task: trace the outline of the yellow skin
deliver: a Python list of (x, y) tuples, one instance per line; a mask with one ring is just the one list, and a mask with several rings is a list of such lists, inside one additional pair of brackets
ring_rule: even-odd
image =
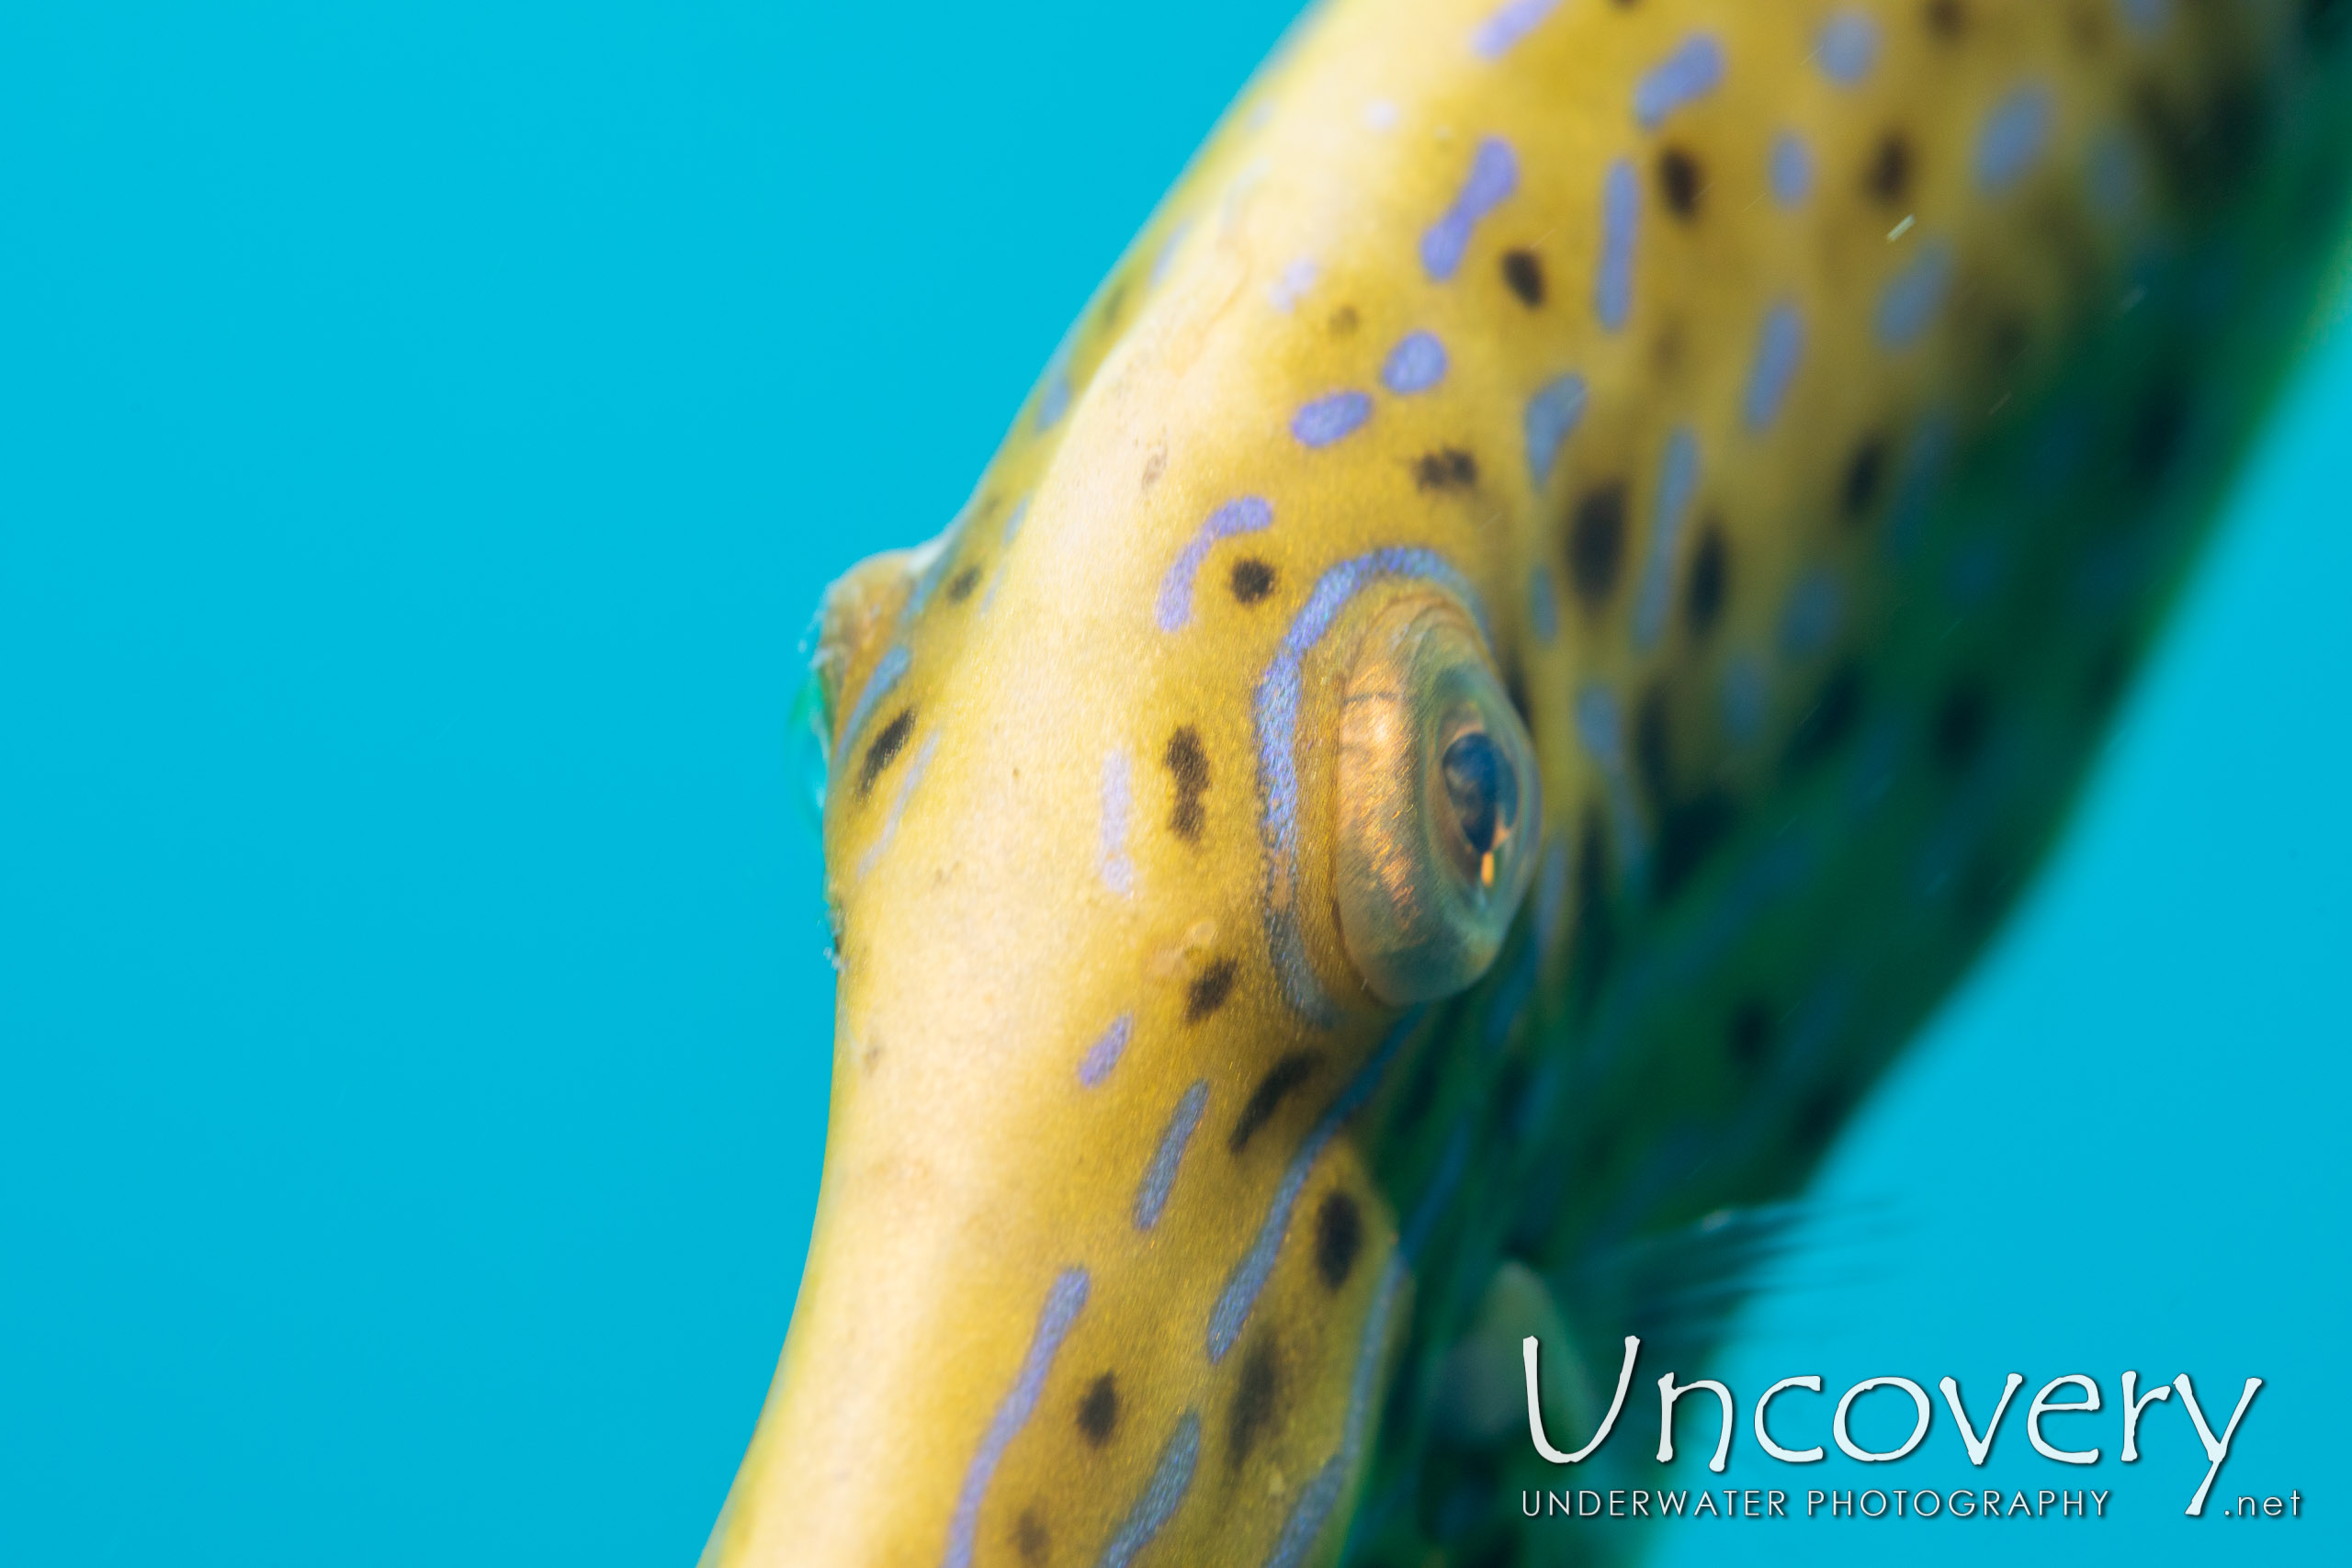
[[(1581, 1298), (1564, 1282), (1613, 1245), (1793, 1191), (1869, 1082), (1979, 942), (2052, 829), (2109, 702), (2317, 296), (2344, 189), (2343, 62), (2329, 5), (2096, 0), (1346, 0), (1311, 17), (1250, 90), (1079, 322), (960, 519), (934, 546), (865, 564), (828, 597), (819, 660), (834, 755), (825, 841), (841, 965), (830, 1144), (814, 1239), (780, 1371), (705, 1562), (798, 1566), (1327, 1562), (1514, 1562), (1509, 1497), (1466, 1514), (1431, 1501), (1534, 1461), (1480, 1354), (1539, 1328), (1607, 1358), (1640, 1305)], [(1485, 672), (1522, 716), (1540, 773), (1540, 846), (1498, 957), (1453, 998), (1406, 1009), (1369, 984), (1338, 863), (1356, 806), (1340, 753), (1342, 693), (1416, 605), (1483, 628)], [(1322, 583), (1335, 610), (1296, 665), (1295, 828), (1272, 829), (1264, 693)], [(1638, 210), (1612, 286), (1611, 169), (1623, 160)], [(1204, 531), (1241, 499), (1262, 502), (1264, 526)], [(1722, 69), (1695, 64), (1653, 75), (1703, 33)], [(1414, 333), (1442, 344), (1442, 374), (1400, 348)], [(1566, 1368), (1565, 1409), (1589, 1404), (1592, 1376)], [(1802, 193), (1776, 140), (1805, 147)]]

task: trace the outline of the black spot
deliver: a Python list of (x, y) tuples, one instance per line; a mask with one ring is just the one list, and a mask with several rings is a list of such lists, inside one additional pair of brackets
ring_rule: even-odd
[(1041, 1565), (1048, 1561), (1050, 1550), (1050, 1536), (1036, 1506), (1033, 1504), (1023, 1511), (1016, 1523), (1014, 1534), (1015, 1545), (1023, 1562), (1034, 1565)]
[(1217, 1010), (1229, 997), (1238, 973), (1238, 964), (1232, 958), (1219, 958), (1212, 962), (1193, 978), (1187, 990), (1185, 1019), (1187, 1024), (1197, 1023)]
[(1736, 810), (1729, 795), (1720, 790), (1710, 790), (1666, 807), (1659, 819), (1653, 881), (1657, 901), (1661, 905), (1672, 897), (1712, 852), (1727, 839), (1736, 820)]
[(1616, 582), (1622, 563), (1625, 531), (1626, 491), (1623, 482), (1611, 482), (1589, 491), (1578, 502), (1572, 520), (1568, 547), (1568, 565), (1574, 592), (1589, 605), (1597, 608), (1606, 603)]
[(1506, 284), (1523, 304), (1532, 309), (1542, 305), (1546, 288), (1541, 256), (1532, 250), (1514, 249), (1506, 253), (1501, 259), (1501, 269)]
[(1271, 1118), (1283, 1099), (1312, 1077), (1319, 1065), (1319, 1057), (1311, 1052), (1295, 1052), (1284, 1055), (1270, 1069), (1252, 1092), (1228, 1138), (1228, 1150), (1235, 1155), (1240, 1154), (1253, 1136)]
[(1414, 461), (1414, 470), (1417, 486), (1423, 491), (1467, 489), (1476, 484), (1477, 465), (1472, 454), (1458, 448), (1445, 447), (1423, 455)]
[(1736, 1008), (1726, 1027), (1725, 1046), (1734, 1062), (1741, 1067), (1751, 1069), (1761, 1063), (1770, 1043), (1773, 1029), (1773, 1016), (1762, 1001), (1750, 998)]
[(1121, 1406), (1114, 1373), (1106, 1371), (1097, 1377), (1089, 1387), (1078, 1408), (1077, 1418), (1079, 1427), (1091, 1445), (1096, 1448), (1103, 1447), (1115, 1432)]
[(1870, 194), (1882, 202), (1891, 204), (1902, 202), (1908, 189), (1912, 173), (1910, 149), (1900, 132), (1889, 132), (1881, 141), (1865, 175), (1865, 187)]
[(1692, 638), (1704, 640), (1717, 625), (1727, 595), (1728, 581), (1727, 542), (1720, 525), (1710, 521), (1695, 551), (1686, 588), (1686, 614)]
[(1652, 803), (1663, 804), (1671, 795), (1670, 714), (1664, 684), (1653, 683), (1645, 694), (1635, 713), (1634, 742), (1637, 774)]
[(2266, 128), (2266, 103), (2258, 86), (2252, 80), (2237, 79), (2220, 83), (2201, 102), (2185, 105), (2151, 82), (2143, 82), (2131, 99), (2135, 119), (2167, 189), (2177, 200), (2199, 205), (2218, 203), (2238, 193), (2259, 150)]
[(1787, 765), (1792, 770), (1803, 769), (1829, 756), (1849, 736), (1859, 718), (1863, 696), (1860, 669), (1850, 661), (1839, 665), (1826, 680), (1818, 698), (1795, 728), (1787, 749)]
[(1362, 1245), (1362, 1216), (1355, 1200), (1344, 1191), (1334, 1190), (1325, 1197), (1317, 1214), (1316, 1260), (1319, 1271), (1328, 1288), (1336, 1291), (1346, 1281)]
[(1360, 316), (1352, 305), (1341, 305), (1333, 311), (1328, 321), (1329, 331), (1335, 336), (1346, 336), (1351, 334), (1360, 323)]
[(877, 777), (892, 763), (904, 749), (914, 729), (915, 710), (910, 707), (892, 718), (870, 744), (859, 767), (857, 788), (861, 799), (869, 793)]
[(1256, 558), (1245, 558), (1235, 562), (1230, 574), (1230, 589), (1236, 600), (1244, 604), (1253, 604), (1270, 595), (1276, 581), (1276, 571), (1269, 563)]
[(1814, 1155), (1824, 1149), (1845, 1119), (1853, 1102), (1853, 1095), (1846, 1085), (1834, 1084), (1818, 1090), (1800, 1106), (1792, 1122), (1792, 1138), (1800, 1150)]
[(2322, 48), (2334, 46), (2345, 33), (2347, 22), (2352, 22), (2352, 4), (2345, 0), (2304, 0), (2302, 10), (2302, 27), (2306, 39)]
[(1209, 761), (1194, 728), (1185, 725), (1173, 731), (1163, 755), (1163, 762), (1170, 773), (1176, 795), (1170, 817), (1170, 829), (1187, 842), (1199, 842), (1204, 822), (1204, 810), (1200, 797), (1210, 784)]
[(1874, 434), (1866, 436), (1858, 444), (1849, 461), (1841, 490), (1841, 500), (1845, 516), (1849, 521), (1859, 521), (1870, 509), (1878, 497), (1886, 465), (1886, 443), (1883, 436)]
[(1520, 1541), (1507, 1531), (1495, 1536), (1461, 1559), (1462, 1568), (1513, 1568), (1518, 1560)]
[(952, 602), (960, 603), (967, 599), (980, 579), (980, 569), (976, 565), (964, 567), (950, 581), (945, 591), (947, 598)]
[(1668, 209), (1679, 217), (1688, 220), (1695, 216), (1702, 190), (1702, 174), (1696, 160), (1681, 149), (1669, 147), (1660, 153), (1657, 167), (1657, 178), (1659, 193)]
[(1990, 704), (1981, 686), (1964, 679), (1947, 692), (1938, 709), (1933, 727), (1933, 745), (1937, 761), (1953, 773), (1963, 773), (1980, 753), (1990, 722)]
[(1229, 1467), (1238, 1470), (1260, 1436), (1272, 1425), (1277, 1414), (1276, 1404), (1279, 1383), (1279, 1371), (1272, 1345), (1264, 1337), (1254, 1342), (1245, 1355), (1227, 1423), (1227, 1456)]
[(1581, 824), (1576, 870), (1576, 969), (1579, 980), (1578, 996), (1580, 1009), (1589, 1010), (1597, 998), (1601, 981), (1613, 956), (1613, 929), (1608, 894), (1610, 878), (1607, 833), (1599, 804), (1588, 805)]
[(1929, 0), (1925, 8), (1925, 17), (1929, 31), (1939, 39), (1950, 40), (1958, 39), (1965, 29), (1967, 18), (1962, 0)]

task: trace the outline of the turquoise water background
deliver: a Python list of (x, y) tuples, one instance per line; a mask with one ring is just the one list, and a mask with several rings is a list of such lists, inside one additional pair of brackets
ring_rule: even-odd
[[(786, 1323), (817, 1187), (831, 1028), (814, 844), (789, 805), (784, 734), (800, 636), (822, 583), (864, 553), (930, 536), (959, 503), (1061, 329), (1287, 18), (1283, 3), (1139, 9), (365, 4), (170, 6), (90, 0), (0, 14), (0, 1562), (690, 1562), (743, 1449)], [(1757, 1458), (1746, 1404), (1781, 1375), (1959, 1377), (1979, 1408), (2009, 1370), (2030, 1377), (1986, 1474), (2013, 1486), (2061, 1485), (2018, 1429), (2031, 1389), (2064, 1371), (2098, 1377), (2109, 1409), (2054, 1427), (2106, 1447), (2107, 1521), (1709, 1522), (1665, 1534), (1665, 1561), (2276, 1562), (2351, 1561), (2346, 1145), (2352, 729), (2352, 333), (2316, 351), (2250, 467), (2203, 573), (2127, 709), (2075, 830), (1989, 958), (1860, 1117), (1823, 1179), (1824, 1239), (1752, 1313), (1724, 1374), (1743, 1398), (1731, 1480), (1745, 1486), (1889, 1484), (1843, 1458), (1804, 1472)], [(2150, 1412), (2142, 1465), (2115, 1461), (2117, 1373), (2188, 1371), (2223, 1411), (2244, 1375), (2267, 1378), (2215, 1494), (2303, 1492), (2301, 1522), (2179, 1517), (2203, 1466), (2177, 1403)], [(1973, 1483), (1942, 1412), (1905, 1486)], [(1826, 1425), (1802, 1395), (1781, 1407), (1790, 1436)], [(1655, 1438), (1640, 1390), (1623, 1442)]]

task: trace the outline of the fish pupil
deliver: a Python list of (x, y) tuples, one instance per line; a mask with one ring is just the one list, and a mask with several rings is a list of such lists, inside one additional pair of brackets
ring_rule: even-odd
[(1459, 829), (1472, 853), (1481, 861), (1481, 883), (1489, 884), (1494, 878), (1490, 858), (1516, 812), (1517, 784), (1499, 749), (1484, 730), (1469, 730), (1455, 738), (1446, 748), (1441, 759), (1441, 774)]

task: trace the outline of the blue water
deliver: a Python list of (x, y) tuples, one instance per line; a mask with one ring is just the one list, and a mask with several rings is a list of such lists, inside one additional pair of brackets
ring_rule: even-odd
[[(687, 1562), (698, 1548), (750, 1430), (788, 1314), (819, 1171), (830, 1018), (814, 849), (788, 806), (785, 727), (799, 636), (822, 582), (863, 552), (930, 535), (959, 502), (1061, 328), (1284, 20), (1280, 3), (1122, 12), (1065, 1), (1011, 8), (392, 5), (172, 6), (89, 1), (0, 12), (0, 1562)], [(1959, 1376), (1976, 1400), (2007, 1370), (2098, 1376), (2112, 1519), (1905, 1527), (1902, 1548), (2016, 1561), (2211, 1559), (2234, 1529), (2283, 1561), (2344, 1560), (2345, 1386), (2346, 974), (2352, 567), (2352, 334), (2338, 333), (2307, 369), (2107, 758), (2081, 824), (1995, 954), (1862, 1118), (1824, 1182), (1833, 1213), (1870, 1216), (1756, 1311), (1726, 1375), (1743, 1397), (1740, 1483), (1786, 1483), (1745, 1438), (1745, 1400), (1781, 1374)], [(2177, 1407), (2156, 1407), (2141, 1467), (2112, 1460), (2115, 1372), (2193, 1373), (2211, 1404), (2249, 1371), (2268, 1378), (2217, 1492), (2303, 1490), (2301, 1523), (2177, 1518), (2200, 1470)], [(1882, 1561), (1896, 1525), (1691, 1527), (1672, 1561), (1726, 1549)], [(1971, 1480), (1942, 1420), (1905, 1484)], [(2016, 1410), (1992, 1472), (2036, 1486), (2058, 1468), (2024, 1452)]]

